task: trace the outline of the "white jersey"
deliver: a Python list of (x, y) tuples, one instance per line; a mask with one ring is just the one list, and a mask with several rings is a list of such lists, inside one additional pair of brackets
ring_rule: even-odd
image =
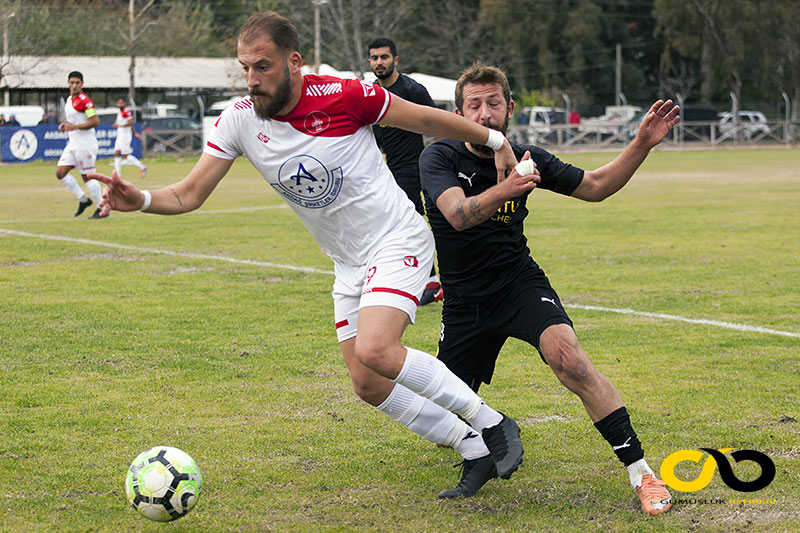
[(118, 113), (115, 120), (115, 124), (117, 125), (117, 144), (121, 146), (130, 146), (132, 139), (132, 126), (128, 125), (128, 123), (133, 117), (132, 112), (126, 108), (122, 108)]
[[(66, 121), (76, 125), (83, 124), (89, 120), (85, 112), (95, 107), (92, 101), (83, 91), (79, 95), (72, 97), (67, 97), (65, 104), (65, 113)], [(67, 148), (71, 150), (97, 152), (98, 148), (98, 144), (94, 128), (88, 129), (78, 129), (67, 132), (69, 140)]]
[(356, 266), (365, 264), (370, 254), (386, 235), (406, 229), (429, 231), (423, 218), (416, 212), (413, 204), (395, 182), (375, 141), (371, 126), (384, 117), (392, 95), (381, 87), (365, 81), (307, 74), (304, 78), (301, 100), (288, 115), (267, 120), (257, 117), (249, 95), (222, 112), (211, 133), (204, 152), (216, 157), (230, 160), (243, 154), (296, 212), (325, 253), (335, 261)]

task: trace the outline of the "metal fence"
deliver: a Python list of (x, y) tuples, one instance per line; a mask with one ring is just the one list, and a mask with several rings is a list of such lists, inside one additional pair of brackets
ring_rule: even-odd
[[(718, 122), (695, 122), (681, 121), (662, 142), (662, 146), (674, 148), (732, 148), (750, 146), (769, 146), (782, 145), (788, 147), (800, 147), (800, 121), (769, 121), (765, 123), (745, 123), (722, 125)], [(622, 124), (617, 123), (595, 124), (585, 127), (563, 124), (545, 126), (509, 125), (508, 136), (515, 143), (536, 145), (551, 151), (569, 151), (613, 149), (620, 149), (634, 139), (639, 123)], [(202, 131), (192, 130), (176, 130), (167, 132), (143, 132), (143, 152), (146, 157), (165, 155), (188, 155), (202, 153)]]
[[(680, 121), (662, 142), (663, 146), (675, 148), (694, 147), (711, 148), (783, 145), (787, 147), (797, 147), (800, 143), (800, 121), (769, 121), (765, 123), (753, 123), (721, 124), (717, 122), (696, 122)], [(535, 145), (553, 151), (587, 150), (611, 148), (620, 149), (634, 138), (639, 127), (638, 123), (621, 124), (611, 122), (607, 124), (596, 123), (585, 127), (567, 124), (559, 124), (544, 126), (516, 125), (509, 126), (508, 136), (513, 142)]]
[(201, 154), (203, 146), (203, 134), (202, 130), (172, 130), (168, 131), (144, 131), (142, 134), (142, 149), (145, 157), (153, 157), (163, 155), (184, 155)]

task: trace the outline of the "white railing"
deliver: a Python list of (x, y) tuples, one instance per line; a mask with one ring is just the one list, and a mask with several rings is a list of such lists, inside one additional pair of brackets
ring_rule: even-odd
[[(663, 145), (677, 148), (688, 147), (726, 148), (752, 145), (796, 147), (800, 146), (800, 121), (779, 121), (763, 123), (751, 123), (721, 124), (717, 122), (680, 122), (663, 141)], [(512, 141), (523, 144), (530, 144), (557, 151), (621, 148), (633, 139), (639, 127), (638, 123), (619, 124), (619, 122), (593, 123), (587, 126), (563, 124), (546, 126), (515, 125), (509, 126), (508, 136)]]

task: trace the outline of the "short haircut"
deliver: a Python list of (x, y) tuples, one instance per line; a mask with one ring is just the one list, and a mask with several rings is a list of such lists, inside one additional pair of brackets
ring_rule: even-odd
[(504, 72), (499, 68), (487, 65), (478, 61), (462, 72), (456, 84), (455, 95), (455, 104), (457, 109), (463, 112), (463, 89), (465, 85), (470, 83), (483, 85), (488, 84), (499, 84), (502, 90), (508, 106), (511, 101), (511, 93), (508, 80)]
[(385, 47), (389, 47), (392, 57), (397, 57), (397, 49), (395, 44), (390, 38), (386, 37), (379, 37), (370, 42), (368, 46), (368, 50), (380, 48)]
[(259, 38), (267, 38), (273, 42), (279, 49), (287, 55), (292, 52), (300, 52), (300, 47), (298, 34), (296, 29), (288, 19), (272, 11), (266, 11), (251, 15), (242, 26), (238, 36), (239, 41), (247, 43)]
[(77, 78), (81, 80), (82, 81), (84, 80), (83, 77), (82, 73), (78, 71), (71, 71), (68, 76), (68, 80), (72, 78)]

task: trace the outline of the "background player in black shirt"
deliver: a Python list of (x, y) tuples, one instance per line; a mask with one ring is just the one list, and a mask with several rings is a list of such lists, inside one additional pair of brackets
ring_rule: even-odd
[[(612, 162), (590, 172), (566, 164), (541, 148), (511, 144), (516, 156), (534, 160), (533, 173), (522, 176), (515, 170), (499, 184), (490, 149), (468, 143), (442, 140), (425, 149), (420, 160), (421, 176), (430, 221), (436, 242), (441, 280), (448, 297), (444, 303), (439, 358), (477, 392), (481, 383), (490, 383), (498, 353), (508, 337), (516, 337), (533, 345), (561, 382), (581, 399), (592, 421), (626, 467), (632, 484), (647, 514), (657, 514), (670, 509), (672, 500), (662, 481), (657, 480), (644, 459), (643, 451), (617, 389), (592, 364), (577, 339), (571, 321), (545, 275), (531, 257), (523, 231), (527, 199), (533, 188), (541, 188), (588, 201), (600, 201), (622, 189), (649, 153), (678, 121), (678, 107), (660, 100), (653, 104), (640, 126), (635, 139)], [(501, 70), (477, 63), (463, 73), (456, 86), (456, 112), (473, 121), (505, 133), (514, 108), (507, 79)], [(465, 464), (460, 487), (441, 493), (440, 497), (470, 495), (491, 478), (491, 468), (475, 460), (468, 470)]]
[[(422, 215), (425, 214), (421, 191), (419, 171), (419, 157), (424, 147), (423, 136), (417, 133), (378, 123), (373, 128), (377, 143), (385, 155), (387, 164), (398, 184), (414, 204), (416, 211)], [(373, 40), (368, 46), (368, 59), (371, 69), (377, 78), (376, 82), (391, 92), (406, 100), (422, 105), (437, 107), (425, 87), (397, 70), (399, 59), (395, 43), (389, 38), (381, 37)], [(436, 275), (435, 264), (431, 272), (431, 277), (420, 300), (420, 306), (443, 299), (443, 292)]]

